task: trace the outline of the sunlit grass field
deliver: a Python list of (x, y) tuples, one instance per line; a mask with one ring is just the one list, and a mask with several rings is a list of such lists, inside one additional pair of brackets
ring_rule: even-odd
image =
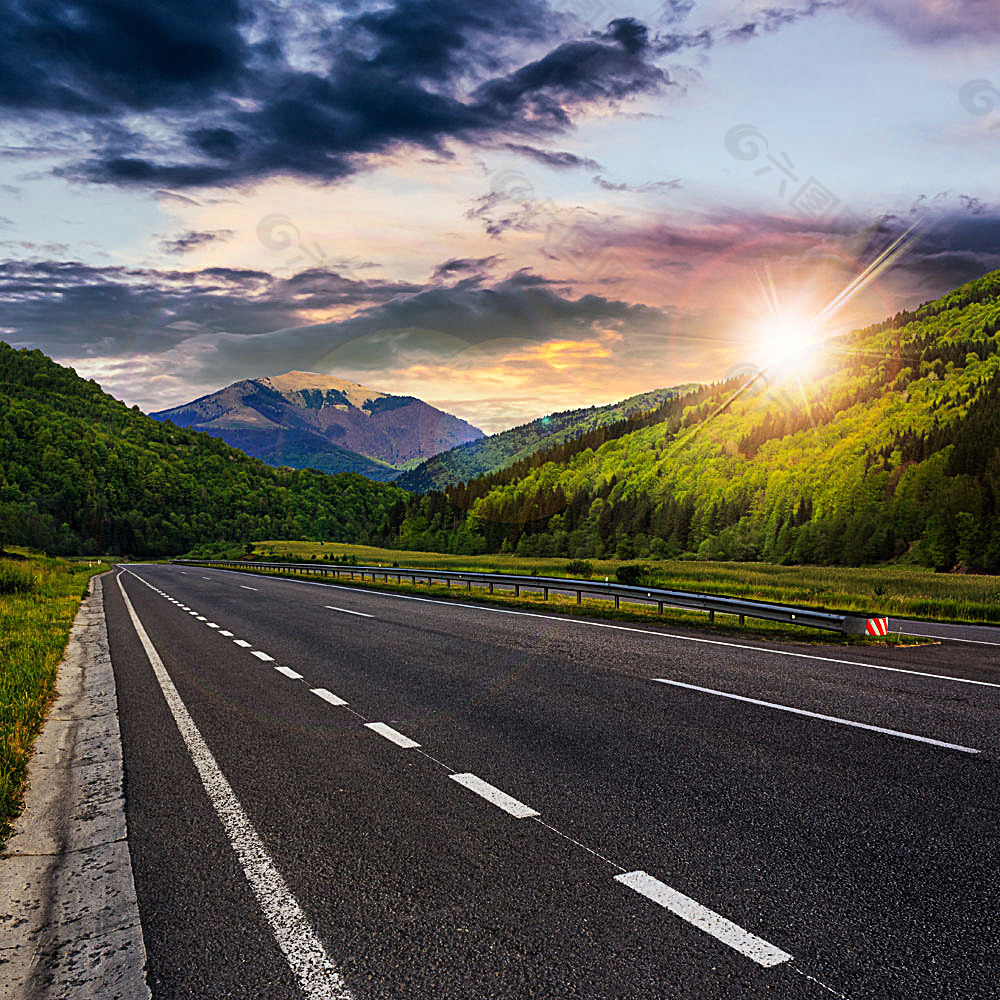
[(12, 554), (21, 558), (0, 558), (0, 845), (11, 833), (11, 821), (20, 811), (28, 758), (55, 690), (56, 671), (68, 639), (70, 628), (90, 577), (109, 568), (107, 564), (77, 562), (39, 557), (18, 549)]
[[(938, 574), (922, 568), (889, 566), (871, 568), (788, 566), (760, 563), (727, 563), (674, 560), (641, 560), (650, 571), (649, 585), (761, 600), (845, 610), (948, 621), (1000, 622), (1000, 576)], [(355, 555), (359, 564), (380, 564), (424, 568), (477, 570), (568, 577), (568, 559), (530, 558), (507, 555), (463, 556), (386, 549), (348, 544), (273, 540), (255, 543), (254, 556), (322, 560), (324, 556)], [(613, 578), (621, 560), (591, 560), (593, 579)]]

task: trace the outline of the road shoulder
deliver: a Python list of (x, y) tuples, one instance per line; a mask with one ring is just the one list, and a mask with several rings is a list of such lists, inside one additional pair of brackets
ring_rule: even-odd
[(138, 913), (124, 811), (121, 743), (116, 688), (111, 664), (102, 590), (110, 575), (92, 579), (90, 596), (80, 606), (58, 674), (58, 694), (41, 733), (30, 763), (24, 811), (15, 826), (15, 832), (0, 856), (0, 897), (9, 900), (0, 916), (0, 974), (6, 998), (106, 998), (116, 1000), (150, 997), (145, 977), (146, 955)]

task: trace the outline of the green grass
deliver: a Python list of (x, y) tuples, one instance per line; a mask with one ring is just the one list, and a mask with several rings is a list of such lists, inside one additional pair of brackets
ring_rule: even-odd
[[(764, 563), (729, 563), (677, 560), (641, 560), (651, 570), (645, 582), (653, 586), (800, 605), (944, 621), (1000, 623), (1000, 576), (940, 574), (922, 568), (891, 566), (857, 568), (777, 565)], [(506, 555), (464, 556), (386, 549), (350, 544), (274, 540), (257, 542), (254, 551), (256, 557), (274, 556), (309, 561), (313, 557), (352, 555), (361, 563), (426, 568), (478, 570), (568, 577), (568, 559), (529, 558)], [(612, 578), (622, 562), (617, 560), (591, 560), (594, 579)]]
[[(459, 602), (485, 603), (539, 612), (647, 624), (683, 625), (698, 628), (710, 628), (712, 632), (738, 636), (815, 644), (858, 645), (927, 645), (926, 641), (914, 637), (891, 635), (883, 639), (874, 639), (748, 618), (741, 626), (736, 615), (717, 614), (714, 623), (710, 624), (706, 613), (666, 607), (662, 616), (654, 606), (642, 603), (629, 604), (623, 601), (617, 610), (605, 600), (584, 598), (578, 605), (575, 596), (551, 594), (546, 601), (542, 594), (526, 593), (516, 596), (512, 592), (497, 590), (491, 594), (487, 587), (447, 586), (443, 584), (401, 583), (353, 579), (342, 575), (337, 582), (341, 585), (355, 585), (360, 588), (440, 597)], [(246, 570), (259, 575), (311, 578), (308, 571), (286, 570)], [(351, 549), (356, 554), (358, 546)]]
[(55, 691), (56, 670), (64, 650), (72, 623), (90, 577), (109, 568), (105, 564), (49, 559), (18, 551), (0, 555), (0, 724), (0, 844), (4, 843), (12, 831), (11, 822), (21, 811), (23, 790), (29, 756)]

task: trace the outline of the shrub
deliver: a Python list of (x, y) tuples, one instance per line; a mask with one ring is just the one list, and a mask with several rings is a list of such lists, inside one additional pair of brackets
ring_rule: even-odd
[(577, 559), (569, 562), (565, 567), (566, 572), (575, 577), (588, 579), (592, 576), (593, 570), (592, 565), (589, 561)]
[(621, 583), (627, 585), (638, 585), (647, 574), (647, 570), (644, 566), (633, 563), (627, 563), (618, 567), (616, 571), (616, 579)]
[(1, 561), (0, 566), (0, 594), (11, 595), (18, 595), (36, 593), (39, 589), (39, 583), (37, 575), (30, 568), (7, 561)]

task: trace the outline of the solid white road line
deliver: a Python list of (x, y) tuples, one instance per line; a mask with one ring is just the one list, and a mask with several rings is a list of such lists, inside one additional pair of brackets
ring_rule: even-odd
[(240, 639), (234, 639), (233, 642), (239, 646), (246, 648), (250, 648), (252, 644), (244, 640)]
[(615, 880), (639, 893), (764, 967), (770, 967), (792, 960), (792, 955), (778, 948), (642, 871), (635, 871), (615, 876)]
[(367, 723), (366, 727), (402, 748), (418, 748), (420, 744), (387, 725), (379, 722)]
[(516, 818), (528, 818), (540, 815), (540, 813), (471, 773), (449, 774), (450, 778)]
[(187, 710), (127, 595), (119, 574), (118, 583), (127, 610), (168, 705), (210, 800), (216, 811), (243, 869), (248, 882), (301, 989), (309, 1000), (353, 1000), (353, 995), (309, 923), (303, 911), (289, 889)]
[(373, 615), (363, 613), (338, 607), (330, 606), (325, 606), (327, 609), (361, 617), (369, 618), (373, 618)]
[(220, 629), (219, 634), (226, 637), (231, 637), (235, 634), (230, 631)]
[(296, 680), (302, 679), (303, 675), (286, 666), (276, 666), (275, 669), (278, 672), (291, 679)]
[(957, 642), (993, 646), (1000, 646), (1000, 643), (981, 640), (968, 639), (950, 636), (933, 635), (917, 633), (903, 632), (901, 634), (909, 636), (940, 640), (942, 642)]
[(315, 689), (311, 689), (311, 693), (332, 705), (337, 706), (347, 705), (348, 702), (324, 688), (319, 688)]
[(780, 710), (794, 714), (896, 737), (971, 754), (979, 754), (980, 750), (921, 736), (854, 721), (760, 700), (739, 695), (662, 678), (652, 678), (656, 682), (748, 703), (763, 707)]
[(259, 588), (256, 588), (243, 585), (240, 585), (241, 589), (245, 589), (253, 591), (258, 591)]
[(273, 662), (274, 658), (264, 652), (258, 650), (254, 650), (250, 653), (255, 657), (266, 662)]
[[(557, 616), (453, 602), (437, 599), (398, 594), (341, 585), (281, 577), (270, 577), (287, 583), (336, 589), (383, 598), (416, 601), (454, 609), (524, 617), (589, 627), (609, 629), (665, 639), (724, 647), (755, 652), (869, 669), (937, 680), (1000, 689), (1000, 682), (990, 682), (859, 661), (824, 656), (762, 646), (680, 635), (617, 624), (587, 621), (567, 616)], [(223, 571), (237, 573), (240, 571)]]

